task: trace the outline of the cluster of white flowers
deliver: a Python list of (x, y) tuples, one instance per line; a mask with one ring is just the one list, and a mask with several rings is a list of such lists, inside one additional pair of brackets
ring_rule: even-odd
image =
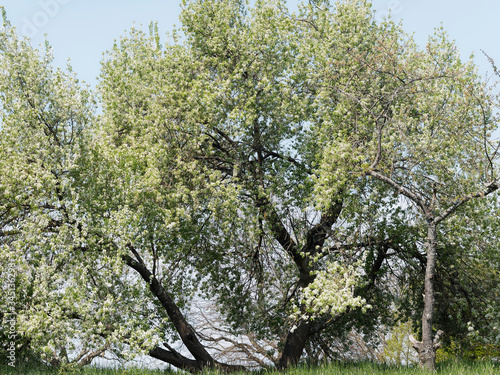
[(291, 317), (294, 319), (313, 319), (322, 315), (327, 314), (335, 316), (344, 312), (349, 308), (362, 308), (364, 311), (371, 307), (364, 298), (354, 295), (356, 286), (359, 286), (360, 279), (359, 264), (353, 265), (343, 265), (338, 262), (329, 262), (325, 270), (316, 272), (314, 282), (310, 284), (302, 291), (302, 295)]

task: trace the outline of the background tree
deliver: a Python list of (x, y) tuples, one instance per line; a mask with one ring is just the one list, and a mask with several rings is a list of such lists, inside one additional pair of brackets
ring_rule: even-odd
[[(78, 211), (78, 200), (75, 188), (75, 172), (80, 157), (86, 146), (85, 129), (93, 120), (93, 99), (88, 90), (80, 88), (72, 71), (53, 70), (50, 66), (52, 59), (51, 50), (47, 43), (43, 51), (34, 50), (27, 40), (19, 40), (4, 15), (0, 41), (2, 73), (0, 80), (1, 103), (0, 148), (0, 237), (2, 264), (15, 264), (14, 269), (2, 269), (1, 273), (10, 271), (16, 273), (17, 349), (29, 348), (45, 360), (55, 364), (60, 363), (79, 339), (84, 343), (81, 352), (71, 360), (88, 364), (94, 356), (106, 350), (106, 342), (99, 337), (99, 330), (107, 324), (108, 314), (103, 312), (111, 305), (103, 306), (103, 301), (110, 299), (102, 293), (105, 287), (96, 273), (96, 285), (87, 289), (91, 285), (82, 283), (92, 277), (87, 259), (74, 251), (75, 244), (81, 243), (82, 226)], [(86, 321), (79, 318), (92, 312), (96, 314)]]

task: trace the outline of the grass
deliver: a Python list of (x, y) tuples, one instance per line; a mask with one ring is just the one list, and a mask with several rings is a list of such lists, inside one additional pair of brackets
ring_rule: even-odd
[[(354, 364), (338, 363), (329, 365), (322, 367), (307, 367), (303, 366), (291, 369), (286, 371), (286, 375), (383, 375), (422, 375), (428, 373), (416, 367), (412, 368), (393, 366), (388, 366), (371, 363), (358, 363)], [(96, 375), (158, 375), (168, 373), (173, 374), (169, 371), (152, 370), (137, 368), (116, 369), (104, 368), (95, 368), (89, 367), (72, 372), (59, 372), (55, 370), (47, 368), (33, 367), (13, 368), (8, 366), (0, 366), (0, 374), (4, 375), (57, 375), (61, 374)], [(451, 361), (438, 364), (436, 374), (449, 375), (500, 375), (500, 363), (488, 362)], [(276, 375), (281, 373), (274, 371), (260, 371), (255, 373), (259, 375)], [(204, 375), (219, 375), (214, 372), (208, 372)]]
[[(389, 366), (371, 363), (362, 363), (350, 364), (340, 363), (330, 365), (325, 367), (313, 368), (298, 368), (288, 371), (286, 375), (341, 375), (374, 375), (378, 374), (382, 375), (419, 375), (430, 374), (422, 370), (418, 367)], [(445, 363), (437, 364), (437, 374), (448, 375), (500, 375), (500, 365), (490, 362), (459, 362), (452, 361)]]
[(73, 375), (161, 375), (165, 375), (167, 372), (160, 370), (152, 370), (140, 368), (120, 368), (116, 369), (112, 368), (103, 368), (87, 367), (82, 369), (64, 370), (59, 370), (47, 367), (43, 367), (37, 366), (38, 367), (25, 366), (13, 368), (9, 366), (0, 366), (0, 374), (3, 375)]

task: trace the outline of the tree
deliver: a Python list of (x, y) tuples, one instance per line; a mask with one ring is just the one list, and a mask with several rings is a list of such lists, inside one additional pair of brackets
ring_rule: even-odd
[[(39, 345), (46, 350), (46, 361), (54, 359), (46, 346), (41, 346), (41, 342), (67, 340), (66, 336), (84, 340), (85, 345), (93, 346), (92, 340), (87, 334), (88, 327), (80, 326), (77, 334), (67, 321), (64, 311), (82, 299), (72, 290), (81, 277), (76, 273), (65, 271), (79, 261), (78, 254), (69, 256), (78, 225), (75, 221), (73, 211), (78, 202), (74, 199), (73, 176), (76, 161), (86, 144), (82, 136), (85, 127), (92, 121), (92, 97), (88, 91), (80, 88), (72, 72), (54, 71), (48, 67), (53, 57), (47, 43), (44, 54), (32, 49), (28, 42), (19, 40), (4, 15), (0, 41), (2, 72), (0, 83), (2, 115), (0, 149), (0, 239), (2, 264), (11, 266), (2, 270), (2, 274), (15, 271), (15, 300), (17, 313), (18, 353), (27, 348), (33, 349)], [(80, 312), (92, 308), (91, 303), (80, 304)], [(81, 360), (92, 359), (88, 350), (81, 353)], [(60, 334), (47, 335), (49, 324), (52, 331)]]
[[(282, 348), (278, 364), (283, 368), (298, 362), (311, 331), (311, 319), (300, 317), (297, 322), (284, 325), (292, 311), (292, 299), (314, 281), (312, 260), (326, 240), (326, 232), (337, 220), (342, 209), (341, 197), (334, 197), (325, 213), (311, 213), (304, 218), (296, 217), (295, 211), (305, 209), (307, 204), (305, 192), (296, 188), (298, 184), (306, 181), (310, 169), (307, 162), (292, 156), (289, 149), (297, 140), (308, 108), (304, 106), (301, 81), (293, 73), (293, 57), (297, 54), (296, 37), (292, 33), (293, 21), (284, 11), (280, 3), (258, 3), (249, 19), (245, 16), (243, 4), (238, 2), (193, 2), (184, 12), (182, 18), (188, 48), (177, 46), (167, 47), (165, 55), (137, 31), (112, 52), (113, 58), (104, 66), (102, 80), (103, 101), (111, 134), (118, 134), (117, 142), (130, 148), (132, 143), (138, 144), (144, 132), (134, 117), (138, 110), (142, 112), (141, 121), (158, 130), (158, 138), (172, 137), (168, 147), (171, 151), (179, 145), (196, 170), (196, 175), (214, 179), (221, 188), (232, 190), (222, 194), (223, 206), (219, 208), (213, 187), (207, 195), (207, 201), (200, 204), (196, 227), (198, 234), (195, 243), (189, 242), (190, 254), (199, 251), (189, 263), (195, 274), (204, 273), (210, 276), (203, 284), (204, 291), (226, 309), (226, 319), (236, 333), (242, 333), (240, 326), (244, 321), (250, 332), (258, 331), (264, 339), (268, 335), (281, 337)], [(199, 191), (200, 181), (187, 190)], [(199, 250), (199, 243), (212, 245)], [(348, 298), (340, 313), (350, 305)], [(206, 209), (207, 205), (213, 205), (209, 213)], [(192, 236), (193, 229), (185, 232)]]
[[(470, 190), (482, 180), (491, 179), (489, 190), (496, 188), (496, 152), (485, 134), (497, 124), (492, 111), (493, 99), (473, 73), (473, 65), (462, 65), (444, 42), (432, 41), (424, 53), (392, 23), (375, 24), (367, 1), (343, 1), (333, 8), (326, 1), (303, 5), (298, 14), (290, 14), (282, 1), (256, 1), (252, 8), (243, 1), (183, 1), (183, 38), (173, 32), (170, 43), (162, 47), (156, 26), (151, 24), (149, 36), (134, 28), (116, 44), (103, 61), (97, 96), (80, 86), (73, 73), (52, 70), (49, 45), (44, 55), (19, 39), (6, 21), (2, 31), (0, 91), (3, 95), (0, 153), (0, 257), (16, 261), (19, 293), (26, 291), (26, 304), (18, 303), (18, 329), (47, 362), (82, 365), (109, 351), (126, 358), (141, 352), (192, 373), (211, 367), (230, 372), (244, 367), (218, 355), (209, 346), (222, 341), (247, 356), (244, 365), (270, 363), (283, 370), (305, 358), (327, 356), (332, 337), (343, 338), (353, 328), (369, 330), (392, 320), (386, 305), (399, 298), (392, 281), (412, 259), (433, 263), (433, 238), (425, 256), (416, 242), (423, 223), (430, 223), (393, 191), (396, 183), (422, 209), (427, 206), (426, 194), (435, 194), (431, 224), (450, 215), (481, 190)], [(196, 314), (198, 304), (207, 301), (217, 309), (205, 316), (210, 330)], [(455, 138), (459, 118), (471, 135), (460, 145)], [(102, 115), (95, 115), (95, 100), (102, 106)], [(182, 341), (184, 352), (175, 348), (175, 341)], [(444, 260), (453, 259), (457, 252), (451, 250)], [(312, 347), (317, 341), (325, 354)], [(485, 166), (479, 174), (472, 166)], [(441, 180), (429, 183), (431, 174)], [(467, 222), (450, 231), (459, 232)], [(490, 165), (479, 158), (489, 156)]]
[[(435, 351), (440, 345), (441, 330), (433, 334), (435, 303), (434, 284), (439, 241), (438, 226), (471, 200), (492, 194), (499, 188), (498, 165), (499, 145), (491, 141), (491, 132), (497, 128), (494, 97), (486, 86), (478, 79), (473, 62), (462, 63), (456, 50), (442, 30), (438, 30), (435, 36), (430, 38), (425, 51), (419, 50), (411, 39), (400, 33), (388, 32), (394, 25), (387, 23), (381, 26), (387, 30), (374, 42), (367, 47), (361, 43), (348, 50), (349, 60), (335, 60), (319, 68), (321, 81), (326, 83), (322, 89), (322, 100), (318, 105), (327, 113), (328, 123), (324, 117), (317, 131), (326, 139), (326, 147), (320, 151), (322, 173), (321, 190), (339, 189), (350, 182), (347, 177), (336, 182), (339, 162), (347, 165), (354, 177), (369, 176), (389, 186), (395, 193), (408, 199), (407, 205), (414, 207), (420, 211), (416, 219), (425, 221), (427, 230), (425, 243), (426, 263), (421, 342), (413, 341), (423, 367), (433, 371), (435, 364)], [(447, 254), (452, 259), (456, 254)]]

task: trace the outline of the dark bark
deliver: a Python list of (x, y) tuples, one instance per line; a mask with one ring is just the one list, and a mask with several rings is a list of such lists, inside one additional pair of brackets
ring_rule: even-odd
[[(151, 357), (155, 358), (172, 365), (178, 368), (191, 373), (196, 373), (203, 372), (207, 367), (198, 361), (185, 357), (176, 351), (167, 344), (164, 344), (167, 349), (156, 347), (148, 353)], [(238, 371), (246, 371), (245, 366), (233, 365), (229, 365), (214, 361), (213, 365), (209, 368), (226, 373)]]
[(300, 320), (296, 325), (295, 329), (288, 332), (287, 336), (285, 341), (283, 350), (279, 359), (278, 366), (279, 370), (283, 370), (295, 365), (298, 364), (304, 350), (304, 348), (310, 336), (311, 325), (310, 321)]
[[(298, 283), (298, 287), (303, 288), (313, 282), (315, 277), (311, 272), (310, 261), (309, 257), (302, 255), (307, 253), (312, 254), (317, 253), (318, 249), (322, 248), (327, 237), (329, 230), (339, 217), (343, 206), (341, 199), (333, 202), (331, 206), (322, 216), (320, 222), (309, 230), (306, 235), (306, 242), (302, 249), (299, 249), (274, 209), (268, 201), (261, 205), (261, 209), (276, 239), (291, 257), (296, 265), (300, 276)], [(295, 329), (288, 332), (284, 340), (283, 346), (283, 350), (280, 356), (278, 366), (282, 370), (298, 363), (301, 357), (307, 342), (311, 334), (311, 322), (304, 320), (300, 320), (296, 325)]]
[[(310, 272), (309, 261), (307, 257), (303, 256), (289, 233), (276, 212), (269, 202), (260, 206), (265, 218), (271, 228), (275, 238), (282, 247), (290, 256), (293, 260), (299, 272), (299, 276), (298, 287), (304, 287), (310, 284), (314, 278)], [(283, 350), (279, 358), (278, 367), (283, 370), (290, 366), (298, 363), (303, 351), (309, 337), (310, 324), (304, 321), (300, 321), (297, 328), (293, 331), (289, 331), (284, 339)]]
[(312, 254), (315, 254), (322, 249), (325, 242), (328, 236), (328, 232), (341, 214), (343, 206), (342, 198), (334, 201), (327, 211), (321, 216), (320, 222), (308, 231), (306, 239), (306, 243), (303, 249), (303, 252), (308, 252)]
[(142, 279), (148, 283), (151, 291), (162, 305), (169, 317), (184, 344), (194, 359), (187, 358), (168, 346), (168, 344), (164, 344), (167, 349), (156, 347), (149, 352), (149, 355), (153, 357), (168, 363), (176, 367), (193, 373), (202, 371), (207, 368), (214, 369), (224, 372), (244, 371), (246, 369), (242, 366), (225, 364), (215, 361), (203, 345), (198, 339), (198, 335), (194, 329), (187, 321), (175, 302), (161, 284), (147, 268), (139, 255), (132, 246), (128, 246), (135, 255), (138, 260), (136, 260), (127, 255), (123, 257), (127, 265), (135, 270), (141, 275)]
[(188, 372), (192, 373), (201, 372), (202, 368), (199, 362), (185, 357), (174, 351), (164, 349), (157, 347), (148, 352), (150, 356), (157, 359), (170, 364), (178, 368)]
[[(151, 291), (160, 302), (165, 310), (184, 344), (201, 368), (206, 367), (215, 367), (216, 363), (215, 361), (198, 339), (197, 335), (193, 327), (188, 323), (180, 310), (173, 300), (161, 284), (147, 268), (143, 263), (132, 258), (126, 255), (124, 259), (127, 265), (137, 271), (141, 276), (144, 281), (148, 283)], [(174, 355), (169, 357), (163, 351), (163, 358), (172, 358), (177, 361), (178, 357)], [(154, 352), (159, 354), (159, 351)]]

